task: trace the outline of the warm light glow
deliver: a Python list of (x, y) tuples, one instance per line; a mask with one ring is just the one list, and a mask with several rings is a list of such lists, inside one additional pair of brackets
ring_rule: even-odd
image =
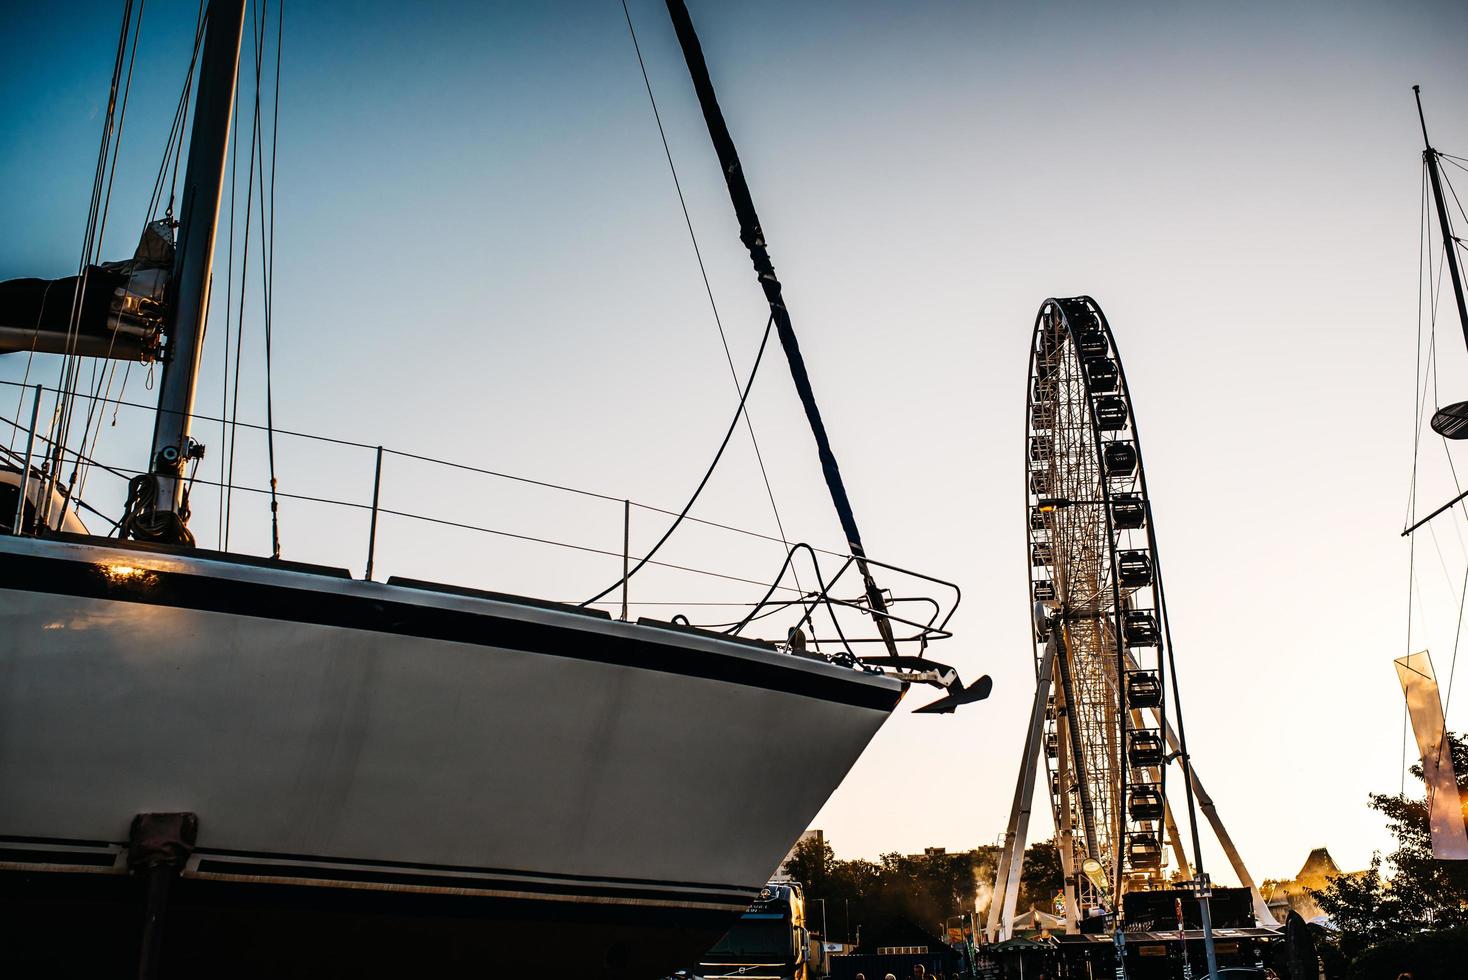
[(129, 583), (146, 584), (151, 584), (153, 576), (147, 569), (125, 563), (105, 562), (98, 565), (106, 579), (115, 584)]

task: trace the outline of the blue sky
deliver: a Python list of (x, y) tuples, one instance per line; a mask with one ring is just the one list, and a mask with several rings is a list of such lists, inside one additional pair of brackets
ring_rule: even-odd
[[(960, 582), (968, 597), (947, 655), (969, 674), (994, 674), (994, 700), (955, 718), (896, 718), (818, 820), (842, 854), (991, 842), (1003, 829), (1028, 701), (1029, 652), (1020, 456), (1025, 354), (1035, 310), (1048, 295), (1094, 294), (1113, 321), (1144, 432), (1196, 758), (1258, 876), (1289, 874), (1321, 843), (1354, 868), (1386, 840), (1364, 797), (1400, 780), (1401, 702), (1389, 661), (1403, 650), (1407, 548), (1397, 539), (1411, 459), (1420, 143), (1410, 85), (1422, 83), (1436, 142), (1468, 156), (1468, 9), (1456, 4), (1057, 4), (691, 3), (871, 552)], [(621, 15), (614, 0), (592, 3), (287, 5), (277, 195), (275, 410), (280, 426), (458, 459), (676, 509), (705, 468), (736, 399)], [(75, 269), (120, 4), (77, 5), (65, 19), (36, 5), (12, 12), (0, 48), (1, 277), (64, 274)], [(638, 0), (631, 7), (738, 369), (747, 370), (765, 316), (662, 4)], [(608, 563), (387, 521), (379, 570), (569, 599), (605, 584)], [(123, 257), (135, 241), (187, 57), (195, 4), (150, 0), (107, 237), (109, 256)], [(396, 461), (383, 487), (395, 508), (616, 548), (621, 509), (454, 477)], [(758, 379), (750, 407), (787, 529), (820, 544), (839, 540), (798, 404), (776, 358)], [(280, 447), (283, 489), (365, 500), (371, 454), (288, 442)], [(362, 519), (287, 501), (282, 514), (286, 556), (361, 567)], [(771, 532), (774, 523), (747, 440), (739, 437), (696, 514)], [(1464, 543), (1445, 526), (1423, 588), (1418, 637), (1447, 669)], [(763, 569), (767, 556), (695, 531), (675, 543), (674, 559)], [(241, 418), (263, 416), (257, 293), (248, 300)], [(98, 451), (109, 462), (140, 460), (144, 421), (125, 411)], [(235, 546), (267, 547), (264, 503), (235, 503)], [(201, 401), (216, 415), (221, 396), (217, 328), (207, 351)], [(238, 468), (258, 485), (264, 478), (258, 442), (242, 436)], [(1442, 347), (1445, 384), (1468, 379), (1462, 345)], [(1420, 489), (1426, 503), (1451, 496), (1448, 474), (1427, 468)], [(196, 525), (216, 527), (215, 504), (200, 494)], [(649, 544), (661, 526), (640, 515), (634, 539)], [(645, 594), (696, 597), (653, 577)], [(1449, 723), (1468, 728), (1463, 698), (1449, 707)], [(151, 398), (134, 371), (127, 398)]]

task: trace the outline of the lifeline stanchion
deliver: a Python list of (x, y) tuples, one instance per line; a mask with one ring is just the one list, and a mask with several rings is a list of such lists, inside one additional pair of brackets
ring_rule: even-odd
[(15, 512), (12, 524), (12, 534), (19, 535), (23, 533), (24, 517), (33, 452), (39, 409), (42, 398), (42, 385), (36, 384), (35, 393), (27, 439), (23, 465), (20, 478)]
[(380, 488), (383, 454), (383, 447), (379, 445), (376, 449), (376, 458), (369, 530), (369, 546), (364, 578), (372, 581), (375, 556), (375, 545), (379, 510)]
[(626, 622), (629, 618), (629, 605), (628, 596), (630, 573), (630, 500), (624, 499), (624, 522), (622, 595), (621, 610), (621, 619)]

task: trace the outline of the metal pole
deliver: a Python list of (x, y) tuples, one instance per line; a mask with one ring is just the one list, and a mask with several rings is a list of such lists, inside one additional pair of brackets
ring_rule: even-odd
[(629, 620), (629, 600), (628, 596), (630, 575), (630, 500), (624, 499), (624, 526), (623, 559), (621, 618), (624, 622)]
[(1204, 942), (1209, 980), (1217, 980), (1218, 970), (1210, 907), (1211, 887), (1206, 873), (1199, 872), (1197, 878), (1199, 885), (1199, 905), (1204, 937)]
[(163, 928), (170, 886), (179, 869), (165, 864), (158, 864), (145, 871), (146, 883), (145, 917), (139, 957), (138, 980), (154, 980), (158, 977), (162, 948)]
[(186, 813), (140, 813), (135, 815), (130, 828), (127, 861), (130, 873), (146, 877), (145, 916), (139, 954), (138, 980), (156, 980), (160, 973), (160, 964), (164, 954), (163, 935), (170, 885), (188, 861), (197, 839), (198, 819), (196, 814)]
[(1468, 342), (1468, 307), (1465, 303), (1463, 287), (1456, 252), (1456, 246), (1442, 192), (1437, 151), (1430, 145), (1420, 95), (1420, 86), (1414, 84), (1413, 89), (1423, 133), (1425, 147), (1424, 158), (1427, 164), (1436, 203), (1445, 255), (1448, 263), (1461, 325), (1466, 344)]
[(168, 344), (165, 353), (149, 470), (159, 480), (155, 510), (179, 513), (183, 486), (182, 471), (188, 457), (190, 424), (203, 348), (203, 332), (208, 309), (216, 231), (236, 88), (245, 8), (245, 0), (211, 0), (208, 7), (205, 40), (199, 71), (198, 93), (182, 198), (181, 215), (173, 278), (176, 296), (167, 325)]
[(42, 385), (38, 384), (35, 387), (35, 394), (25, 450), (24, 461), (19, 483), (17, 503), (12, 526), (12, 534), (17, 535), (22, 534), (24, 517), (32, 459), (35, 435), (43, 389)]
[(380, 488), (383, 454), (383, 446), (378, 446), (376, 450), (376, 458), (373, 489), (369, 531), (369, 546), (364, 579), (372, 581), (375, 556), (375, 545), (379, 510)]

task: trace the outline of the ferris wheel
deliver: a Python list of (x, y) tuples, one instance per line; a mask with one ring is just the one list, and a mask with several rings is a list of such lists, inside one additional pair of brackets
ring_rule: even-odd
[[(1027, 442), (1031, 595), (1036, 604), (1036, 660), (1053, 674), (1044, 727), (1045, 756), (1053, 816), (1076, 880), (1076, 902), (1081, 909), (1114, 905), (1122, 888), (1147, 884), (1162, 877), (1166, 771), (1162, 727), (1164, 677), (1158, 651), (1162, 639), (1153, 542), (1150, 533), (1145, 480), (1126, 383), (1108, 324), (1094, 301), (1084, 298), (1047, 301), (1038, 314), (1032, 350)], [(1149, 726), (1142, 712), (1154, 709), (1157, 723)]]
[[(989, 923), (990, 938), (1009, 935), (1035, 781), (1043, 774), (1064, 872), (1066, 929), (1073, 933), (1088, 915), (1118, 913), (1123, 894), (1194, 877), (1168, 798), (1168, 763), (1187, 752), (1167, 714), (1170, 641), (1146, 480), (1131, 397), (1110, 326), (1095, 300), (1084, 297), (1046, 300), (1035, 321), (1029, 362), (1025, 454), (1027, 550), (1037, 688), (1006, 843), (1000, 859)], [(1184, 765), (1186, 783), (1241, 880), (1252, 889), (1261, 924), (1274, 922), (1192, 768)]]
[[(1082, 910), (1115, 905), (1125, 886), (1144, 886), (1163, 877), (1163, 820), (1167, 813), (1162, 718), (1164, 711), (1160, 613), (1144, 471), (1123, 370), (1105, 316), (1090, 298), (1048, 300), (1037, 316), (1032, 350), (1028, 445), (1029, 535), (1036, 662), (1054, 676), (1045, 711), (1045, 764), (1058, 839), (1075, 873), (1076, 905)], [(1144, 718), (1148, 708), (1159, 714), (1154, 726)]]

